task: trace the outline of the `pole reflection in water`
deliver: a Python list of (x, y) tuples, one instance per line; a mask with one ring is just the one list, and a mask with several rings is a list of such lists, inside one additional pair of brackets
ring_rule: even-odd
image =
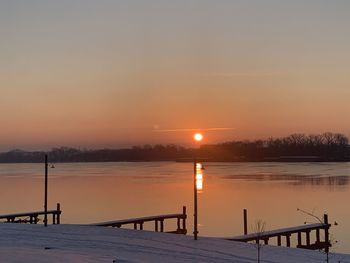
[(203, 192), (203, 167), (201, 163), (196, 163), (196, 185), (197, 193), (199, 193)]

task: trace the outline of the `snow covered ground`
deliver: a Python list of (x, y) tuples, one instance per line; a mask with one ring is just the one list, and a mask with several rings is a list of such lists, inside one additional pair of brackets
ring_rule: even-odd
[[(0, 263), (42, 263), (46, 262), (61, 263), (71, 262), (78, 263), (121, 263), (144, 262), (161, 263), (184, 262), (234, 262), (245, 263), (256, 262), (257, 251), (254, 245), (250, 244), (228, 241), (222, 239), (201, 237), (195, 242), (191, 236), (179, 235), (113, 228), (77, 225), (50, 225), (46, 228), (40, 225), (10, 224), (2, 223), (0, 227)], [(321, 252), (282, 247), (264, 246), (261, 251), (261, 262), (275, 263), (325, 262), (326, 256)], [(332, 254), (329, 262), (350, 262), (350, 255)]]

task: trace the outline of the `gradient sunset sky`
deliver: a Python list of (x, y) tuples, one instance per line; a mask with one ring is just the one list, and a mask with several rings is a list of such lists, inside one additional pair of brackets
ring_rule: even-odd
[(350, 0), (293, 0), (289, 1), (273, 0), (197, 0), (157, 0), (119, 0), (0, 0), (0, 106), (0, 151), (17, 148), (28, 149), (44, 149), (64, 145), (89, 148), (104, 147), (114, 148), (147, 143), (172, 143), (189, 144), (191, 140), (190, 131), (171, 132), (162, 130), (182, 129), (231, 128), (225, 130), (207, 131), (206, 143), (237, 139), (252, 139), (286, 135), (297, 132), (318, 133), (327, 131), (340, 132), (350, 136), (350, 33)]

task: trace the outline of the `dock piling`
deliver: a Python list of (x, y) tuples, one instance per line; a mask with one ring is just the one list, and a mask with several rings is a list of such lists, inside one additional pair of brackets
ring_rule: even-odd
[(244, 226), (244, 235), (247, 235), (248, 234), (247, 223), (247, 209), (244, 209), (243, 212)]

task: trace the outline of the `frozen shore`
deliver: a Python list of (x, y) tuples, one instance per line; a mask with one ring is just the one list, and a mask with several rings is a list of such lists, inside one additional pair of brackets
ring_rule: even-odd
[[(46, 228), (41, 225), (13, 224), (0, 224), (0, 262), (12, 263), (42, 263), (46, 262), (59, 263), (63, 262), (86, 263), (113, 263), (150, 262), (154, 263), (161, 262), (207, 262), (218, 263), (228, 262), (247, 263), (256, 262), (257, 250), (254, 245), (206, 237), (201, 237), (195, 242), (191, 236), (187, 236), (152, 232), (122, 229), (76, 225), (50, 225)], [(261, 251), (261, 262), (276, 263), (325, 262), (325, 254), (318, 251), (312, 251), (299, 249), (269, 246), (264, 246)], [(338, 254), (331, 254), (330, 262), (350, 263), (350, 255)]]

